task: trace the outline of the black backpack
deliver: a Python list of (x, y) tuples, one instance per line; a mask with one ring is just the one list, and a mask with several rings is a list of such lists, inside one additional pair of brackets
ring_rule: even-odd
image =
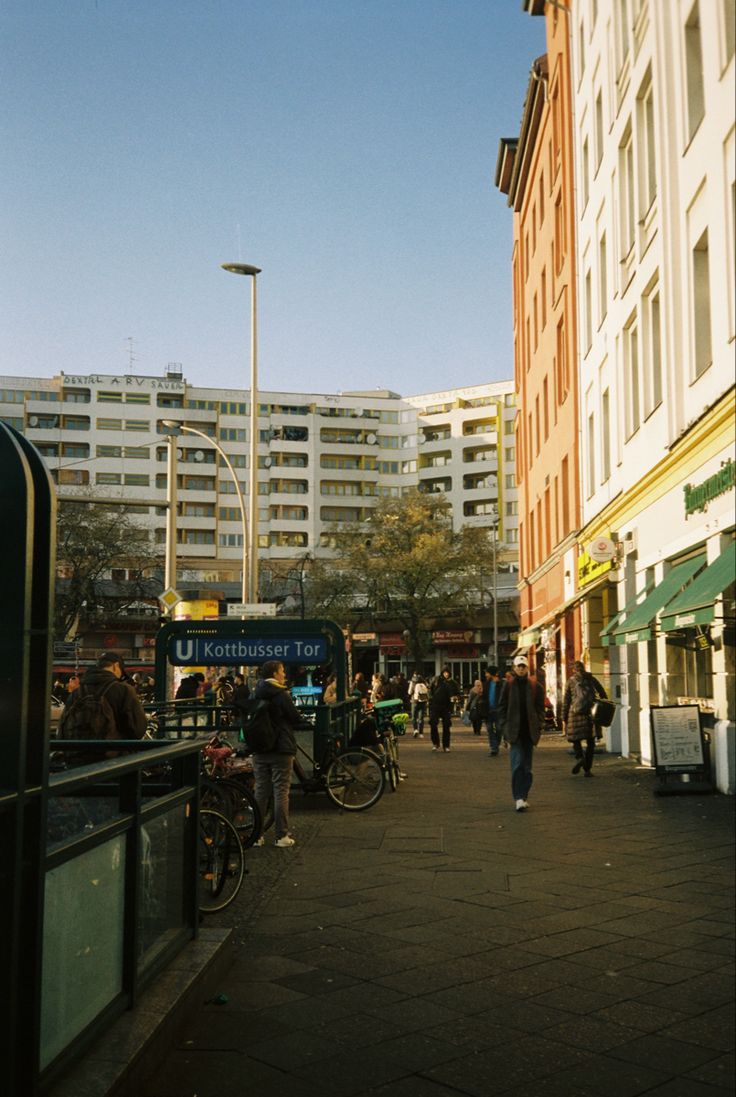
[(270, 714), (270, 706), (269, 701), (261, 698), (247, 698), (238, 704), (241, 722), (239, 738), (249, 752), (254, 754), (267, 753), (275, 749), (278, 739), (278, 729), (273, 726)]
[(115, 684), (115, 680), (104, 685), (102, 689), (95, 692), (91, 687), (79, 686), (63, 711), (59, 723), (59, 737), (68, 740), (80, 740), (84, 739), (107, 740), (118, 738), (117, 727), (112, 709), (106, 697), (108, 690)]

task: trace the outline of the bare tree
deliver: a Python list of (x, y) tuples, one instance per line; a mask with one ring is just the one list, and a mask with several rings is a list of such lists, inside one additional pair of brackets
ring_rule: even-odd
[[(112, 567), (123, 567), (139, 576), (141, 581), (161, 562), (151, 542), (149, 532), (131, 517), (125, 505), (100, 504), (92, 499), (59, 500), (57, 523), (57, 577), (55, 598), (54, 631), (57, 639), (67, 638), (74, 633), (76, 623), (85, 604), (96, 605), (102, 600), (101, 585)], [(130, 589), (131, 600), (145, 593), (142, 585), (138, 588), (133, 584)]]
[(492, 561), (491, 544), (485, 529), (466, 528), (453, 532), (450, 506), (444, 494), (423, 494), (416, 489), (399, 498), (383, 497), (365, 523), (333, 528), (335, 561), (316, 560), (309, 574), (307, 588), (310, 605), (341, 620), (369, 614), (371, 619), (398, 620), (406, 633), (409, 658), (419, 666), (430, 646), (429, 624), (433, 618), (465, 613), (477, 607), (479, 567), (489, 572)]

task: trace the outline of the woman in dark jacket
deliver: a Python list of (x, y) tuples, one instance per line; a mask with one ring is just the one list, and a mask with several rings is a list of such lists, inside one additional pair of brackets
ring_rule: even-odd
[(573, 743), (576, 759), (571, 773), (578, 774), (583, 768), (585, 777), (591, 777), (596, 738), (600, 736), (600, 729), (595, 725), (591, 716), (592, 705), (598, 697), (606, 698), (607, 694), (603, 686), (585, 667), (581, 661), (575, 661), (573, 665), (573, 674), (566, 686), (563, 702), (562, 717), (567, 739)]
[[(259, 677), (255, 687), (255, 698), (268, 701), (271, 724), (277, 734), (275, 746), (267, 753), (258, 753), (253, 755), (255, 783), (255, 797), (264, 819), (269, 801), (273, 795), (276, 847), (289, 848), (295, 844), (295, 840), (289, 833), (289, 794), (294, 757), (296, 753), (296, 742), (293, 731), (305, 723), (286, 688), (286, 672), (282, 662), (270, 661), (263, 664), (259, 671)], [(266, 840), (262, 837), (257, 844), (263, 845)]]

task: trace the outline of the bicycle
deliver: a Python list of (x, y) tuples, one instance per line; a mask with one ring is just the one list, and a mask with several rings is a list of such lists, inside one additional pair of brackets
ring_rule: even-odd
[(380, 702), (376, 702), (373, 708), (373, 713), (379, 738), (378, 748), (388, 784), (393, 792), (397, 791), (400, 782), (408, 776), (401, 769), (399, 761), (399, 750), (397, 737), (404, 734), (408, 718), (399, 699)]
[(199, 889), (198, 896), (198, 910), (203, 914), (218, 912), (230, 905), (238, 895), (245, 872), (243, 848), (235, 827), (222, 813), (208, 808), (202, 808), (199, 813), (198, 858)]
[(261, 813), (252, 791), (252, 764), (249, 760), (237, 758), (237, 753), (228, 741), (224, 732), (214, 734), (203, 750), (203, 773), (200, 779), (200, 796), (202, 805), (222, 812), (235, 825), (244, 848), (251, 848), (259, 839), (264, 828)]

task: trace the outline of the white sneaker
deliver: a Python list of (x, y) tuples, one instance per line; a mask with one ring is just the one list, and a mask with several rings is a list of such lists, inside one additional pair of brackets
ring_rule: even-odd
[(416, 729), (413, 733), (413, 738), (418, 738), (419, 736), (418, 730), (417, 732)]
[(281, 848), (288, 848), (292, 847), (296, 844), (295, 839), (288, 835), (287, 835), (275, 841), (275, 846)]
[(262, 834), (253, 844), (254, 847), (261, 847), (265, 846), (265, 838)]
[(436, 746), (433, 746), (432, 749), (432, 751), (437, 751), (440, 749)]
[(527, 810), (529, 804), (525, 800), (521, 799), (516, 799), (516, 812), (523, 812)]
[(420, 739), (424, 739), (424, 735), (421, 731), (418, 736)]

